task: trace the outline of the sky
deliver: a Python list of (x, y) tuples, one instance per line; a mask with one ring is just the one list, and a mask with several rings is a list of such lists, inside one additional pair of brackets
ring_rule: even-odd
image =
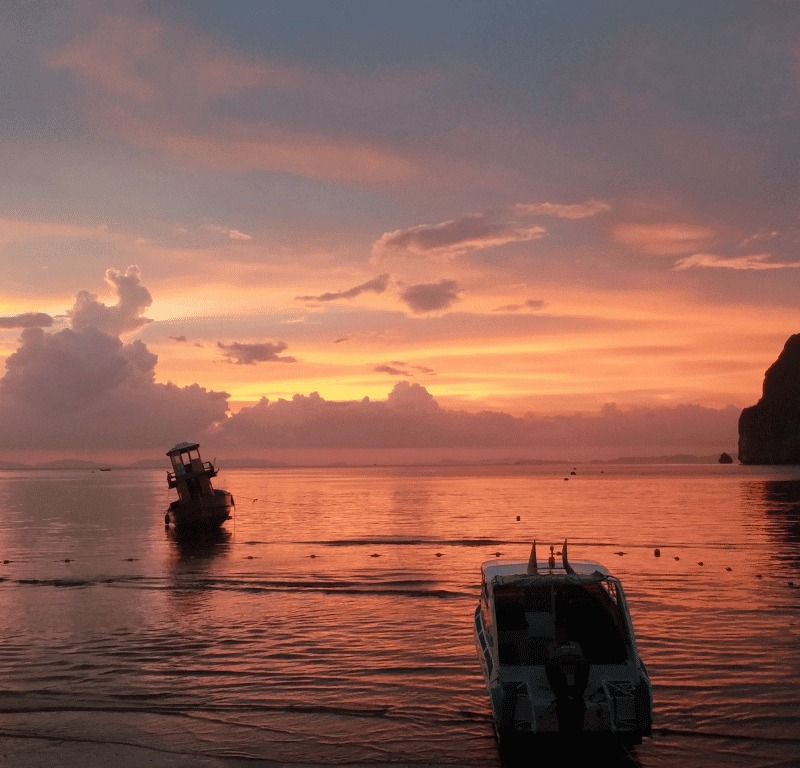
[(154, 456), (185, 439), (221, 454), (308, 463), (497, 458), (589, 458), (736, 451), (738, 413), (759, 399), (764, 373), (797, 327), (800, 250), (800, 4), (793, 2), (640, 2), (431, 0), (407, 2), (190, 0), (6, 0), (0, 9), (0, 265), (0, 458), (27, 461), (67, 456), (117, 459)]

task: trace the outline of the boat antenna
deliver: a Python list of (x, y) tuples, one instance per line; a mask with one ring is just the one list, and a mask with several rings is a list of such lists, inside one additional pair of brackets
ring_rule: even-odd
[(534, 540), (532, 546), (531, 552), (527, 568), (527, 573), (531, 575), (538, 575), (537, 561), (536, 550), (536, 540)]
[(570, 565), (568, 561), (567, 548), (567, 539), (565, 539), (562, 549), (562, 561), (565, 572), (569, 574), (574, 574), (575, 572), (571, 565)]

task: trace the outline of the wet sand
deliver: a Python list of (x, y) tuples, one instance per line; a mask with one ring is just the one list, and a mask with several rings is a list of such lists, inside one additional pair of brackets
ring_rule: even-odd
[(271, 761), (233, 760), (219, 760), (197, 755), (123, 744), (76, 739), (1, 736), (0, 741), (0, 765), (16, 768), (106, 768), (111, 765), (115, 768), (236, 768), (240, 766), (273, 766), (278, 765)]

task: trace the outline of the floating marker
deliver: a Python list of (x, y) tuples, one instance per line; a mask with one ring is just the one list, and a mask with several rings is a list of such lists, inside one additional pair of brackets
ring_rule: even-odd
[(656, 548), (654, 551), (654, 556), (656, 557), (660, 557), (661, 553), (660, 554), (660, 549)]

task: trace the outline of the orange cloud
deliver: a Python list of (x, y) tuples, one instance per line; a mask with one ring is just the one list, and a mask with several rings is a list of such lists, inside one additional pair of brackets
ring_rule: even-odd
[(663, 223), (665, 224), (628, 224), (617, 227), (612, 234), (618, 242), (651, 255), (675, 255), (695, 250), (713, 238), (716, 233), (711, 228), (691, 225)]
[(161, 24), (154, 21), (139, 21), (123, 16), (102, 16), (98, 18), (96, 29), (90, 33), (78, 35), (65, 45), (55, 50), (47, 60), (50, 67), (70, 69), (84, 80), (95, 84), (116, 95), (131, 97), (141, 102), (153, 100), (158, 93), (158, 89), (137, 71), (139, 64), (160, 54), (162, 50), (161, 38), (163, 31)]
[(516, 204), (516, 209), (527, 214), (553, 216), (560, 218), (575, 219), (587, 218), (611, 210), (611, 206), (603, 201), (591, 199), (585, 203), (579, 204), (555, 204), (547, 202), (536, 204)]
[(732, 258), (727, 258), (705, 253), (700, 253), (681, 259), (675, 263), (673, 270), (683, 270), (695, 267), (701, 267), (724, 268), (738, 270), (764, 270), (790, 268), (800, 268), (800, 262), (768, 262), (767, 259), (772, 258), (772, 254), (768, 253), (744, 255)]
[[(264, 58), (236, 56), (208, 40), (185, 42), (182, 31), (152, 19), (145, 21), (111, 15), (98, 18), (95, 28), (53, 51), (46, 61), (50, 67), (70, 70), (82, 83), (94, 86), (86, 91), (86, 113), (113, 134), (136, 145), (148, 147), (214, 167), (233, 170), (267, 169), (317, 179), (383, 184), (394, 181), (407, 181), (418, 173), (412, 163), (368, 141), (340, 138), (290, 125), (229, 118), (209, 105), (212, 100), (237, 95), (257, 88), (285, 90), (305, 88), (304, 97), (314, 98), (335, 80), (309, 68), (279, 66)], [(211, 126), (203, 132), (196, 126)]]

